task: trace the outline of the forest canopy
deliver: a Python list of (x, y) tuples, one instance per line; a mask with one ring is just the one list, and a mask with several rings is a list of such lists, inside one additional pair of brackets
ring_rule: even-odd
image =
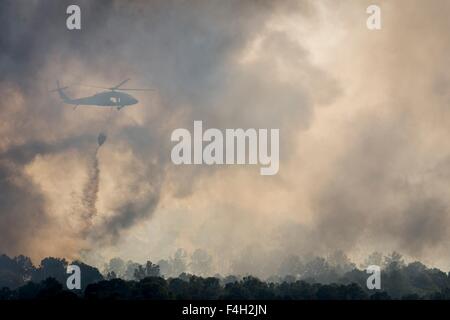
[[(415, 299), (450, 299), (450, 282), (449, 273), (435, 268), (430, 268), (420, 262), (406, 263), (399, 253), (394, 252), (386, 256), (376, 252), (368, 256), (364, 263), (358, 267), (340, 251), (326, 258), (318, 257), (303, 258), (296, 256), (291, 256), (280, 263), (279, 273), (265, 279), (260, 279), (251, 275), (207, 275), (208, 254), (198, 249), (189, 259), (179, 251), (172, 258), (154, 263), (150, 261), (142, 264), (131, 261), (126, 262), (119, 258), (114, 258), (104, 265), (103, 271), (80, 261), (71, 262), (79, 267), (81, 272), (81, 290), (68, 290), (66, 286), (68, 261), (64, 259), (49, 257), (43, 259), (38, 266), (34, 265), (30, 258), (22, 255), (14, 257), (0, 254), (0, 300), (33, 299), (165, 299), (227, 299), (316, 300)], [(368, 276), (365, 269), (370, 264), (379, 264), (382, 269), (380, 290), (368, 290), (366, 284)], [(188, 268), (198, 270), (197, 274), (187, 273)]]

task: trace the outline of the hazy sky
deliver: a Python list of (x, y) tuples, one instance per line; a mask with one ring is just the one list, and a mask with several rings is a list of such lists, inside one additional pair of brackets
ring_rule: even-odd
[[(119, 256), (126, 259), (157, 261), (172, 254), (179, 246), (189, 251), (202, 247), (217, 259), (217, 271), (271, 273), (280, 259), (289, 254), (329, 254), (340, 248), (356, 260), (375, 250), (386, 252), (396, 250), (413, 259), (448, 269), (450, 179), (450, 40), (448, 36), (450, 7), (448, 0), (412, 0), (376, 1), (382, 9), (382, 30), (372, 32), (366, 28), (366, 8), (375, 1), (348, 0), (344, 1), (77, 1), (82, 11), (82, 31), (67, 31), (65, 9), (74, 1), (2, 1), (0, 5), (0, 229), (0, 251), (11, 255), (26, 254), (37, 260), (45, 256), (84, 257), (93, 261)], [(202, 120), (207, 128), (280, 128), (280, 170), (276, 176), (260, 176), (258, 166), (174, 166), (170, 160), (170, 135), (173, 129), (184, 127), (192, 130), (194, 120)], [(118, 111), (80, 106), (75, 112), (51, 92), (57, 79), (69, 88), (66, 93), (72, 98), (93, 94), (97, 90), (75, 85), (79, 83), (112, 86), (129, 77), (129, 86), (156, 88), (155, 92), (133, 93), (141, 103)], [(96, 154), (98, 133), (106, 132), (108, 139)]]

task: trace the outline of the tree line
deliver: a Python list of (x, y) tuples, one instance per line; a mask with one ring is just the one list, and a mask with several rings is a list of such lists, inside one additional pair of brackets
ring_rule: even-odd
[[(148, 261), (143, 265), (131, 261), (125, 262), (117, 257), (106, 264), (101, 272), (96, 268), (80, 261), (70, 262), (80, 267), (82, 278), (80, 290), (68, 290), (65, 286), (67, 277), (66, 268), (69, 263), (64, 259), (49, 257), (42, 260), (38, 266), (34, 266), (30, 258), (22, 255), (15, 257), (0, 254), (0, 300), (43, 299), (185, 299), (279, 299), (287, 300), (310, 299), (328, 300), (333, 299), (345, 300), (384, 299), (450, 299), (450, 274), (435, 268), (430, 268), (419, 262), (406, 263), (401, 255), (395, 252), (387, 256), (376, 253), (371, 254), (359, 268), (340, 251), (326, 258), (318, 257), (303, 259), (297, 256), (288, 256), (280, 265), (278, 273), (263, 280), (251, 275), (238, 276), (230, 275), (199, 276), (185, 272), (181, 266), (187, 266), (182, 255), (176, 254), (174, 259), (162, 263), (165, 273), (159, 264)], [(367, 275), (364, 265), (379, 264), (382, 268), (380, 290), (368, 290), (366, 286)], [(197, 253), (198, 262), (209, 259), (203, 254)], [(178, 276), (168, 275), (169, 268), (171, 272), (181, 271)]]

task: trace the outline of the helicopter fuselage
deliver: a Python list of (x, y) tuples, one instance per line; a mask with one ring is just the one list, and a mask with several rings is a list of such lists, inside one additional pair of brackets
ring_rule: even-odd
[(148, 89), (124, 88), (120, 89), (119, 87), (125, 83), (130, 79), (126, 79), (119, 84), (113, 87), (109, 88), (104, 88), (110, 90), (97, 93), (91, 96), (74, 99), (71, 98), (63, 91), (69, 87), (61, 87), (58, 80), (57, 83), (57, 89), (53, 90), (58, 92), (60, 97), (64, 103), (68, 104), (75, 105), (75, 108), (80, 105), (91, 106), (118, 107), (116, 108), (120, 109), (126, 106), (137, 104), (138, 100), (129, 94), (122, 91), (139, 90), (144, 91), (153, 89)]
[(103, 92), (87, 97), (76, 99), (71, 99), (69, 103), (71, 104), (82, 105), (111, 106), (115, 106), (120, 107), (137, 104), (138, 100), (126, 93), (113, 91)]

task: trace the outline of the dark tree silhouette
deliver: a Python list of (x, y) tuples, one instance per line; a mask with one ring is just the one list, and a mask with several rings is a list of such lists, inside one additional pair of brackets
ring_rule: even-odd
[(147, 261), (145, 265), (145, 266), (140, 265), (135, 269), (134, 274), (134, 278), (137, 280), (141, 280), (148, 277), (159, 277), (160, 273), (160, 269), (158, 265), (154, 264), (150, 261)]
[(52, 257), (49, 257), (42, 260), (38, 268), (33, 271), (31, 279), (34, 282), (40, 282), (50, 277), (55, 279), (61, 283), (65, 283), (67, 278), (67, 274), (66, 272), (68, 263), (65, 259), (61, 259)]
[(155, 300), (168, 299), (170, 297), (168, 288), (167, 283), (163, 278), (159, 277), (147, 277), (138, 282), (134, 286), (133, 294), (135, 299)]
[[(80, 269), (81, 275), (81, 290), (84, 291), (84, 290), (89, 284), (98, 282), (104, 279), (102, 275), (97, 268), (88, 265), (80, 261), (76, 261), (72, 262), (73, 265), (77, 265)], [(66, 280), (67, 278), (68, 274), (67, 276), (66, 274)]]
[[(382, 290), (367, 290), (366, 283), (368, 275), (365, 270), (358, 269), (341, 251), (326, 258), (314, 257), (303, 260), (294, 256), (289, 257), (280, 263), (283, 275), (274, 275), (264, 281), (252, 276), (227, 276), (203, 277), (183, 272), (176, 277), (165, 279), (160, 276), (160, 267), (148, 260), (145, 266), (129, 261), (125, 264), (121, 259), (112, 260), (105, 268), (106, 280), (96, 268), (79, 261), (72, 262), (80, 267), (82, 289), (69, 291), (66, 287), (67, 272), (67, 260), (50, 257), (43, 259), (36, 269), (29, 258), (22, 256), (11, 258), (5, 255), (0, 255), (0, 300), (31, 299), (149, 299), (277, 299), (296, 300), (300, 299), (341, 300), (359, 300), (370, 299), (374, 300), (401, 299), (450, 299), (450, 275), (436, 268), (430, 268), (419, 262), (405, 263), (403, 257), (395, 252), (384, 258), (382, 269)], [(179, 250), (171, 260), (167, 261), (167, 266), (179, 265), (174, 269), (181, 270), (186, 267), (184, 250)], [(373, 254), (364, 261), (370, 263), (382, 261), (378, 254)], [(198, 253), (197, 262), (210, 260), (202, 253)], [(122, 270), (122, 275), (117, 275), (113, 269)]]
[(113, 279), (109, 281), (101, 281), (97, 283), (88, 285), (84, 293), (85, 298), (88, 299), (102, 300), (121, 299), (130, 299), (133, 297), (132, 292), (132, 288), (133, 282), (128, 282), (124, 280), (120, 279)]
[(31, 276), (35, 269), (31, 261), (31, 259), (22, 255), (14, 258), (10, 258), (5, 255), (0, 255), (0, 287), (16, 288), (22, 285), (27, 281), (30, 280)]

